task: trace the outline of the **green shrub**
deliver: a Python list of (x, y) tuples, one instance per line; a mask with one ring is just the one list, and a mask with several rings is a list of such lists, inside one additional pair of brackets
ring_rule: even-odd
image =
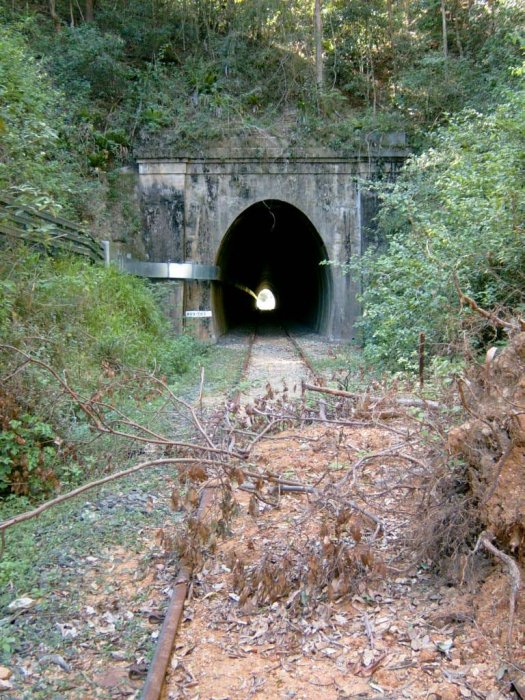
[[(153, 395), (143, 377), (144, 371), (164, 377), (169, 382), (189, 370), (205, 346), (189, 336), (175, 337), (159, 306), (157, 290), (144, 280), (76, 258), (51, 259), (19, 246), (15, 249), (4, 248), (0, 260), (0, 291), (2, 298), (0, 317), (0, 344), (14, 346), (47, 363), (85, 397), (96, 393), (113, 405), (133, 414), (140, 412), (140, 402), (145, 395), (150, 402)], [(0, 352), (0, 377), (9, 377), (0, 389), (0, 496), (10, 491), (33, 498), (42, 495), (63, 481), (69, 484), (78, 483), (89, 468), (89, 457), (78, 450), (78, 445), (92, 440), (85, 415), (48, 372), (33, 365), (17, 372), (23, 359), (14, 351), (6, 349)]]
[[(353, 271), (364, 276), (364, 315), (361, 325), (366, 345), (365, 352), (371, 361), (395, 368), (414, 369), (417, 359), (418, 334), (424, 330), (431, 354), (444, 354), (456, 351), (465, 323), (472, 325), (472, 312), (465, 308), (461, 314), (453, 277), (457, 273), (464, 292), (474, 298), (480, 306), (503, 313), (522, 312), (525, 303), (524, 284), (525, 255), (523, 222), (525, 218), (525, 191), (523, 187), (523, 151), (525, 128), (525, 86), (506, 96), (505, 102), (488, 115), (467, 111), (438, 132), (430, 149), (409, 161), (402, 176), (391, 190), (383, 190), (380, 229), (387, 242), (387, 250), (368, 251), (362, 259), (351, 264)], [(487, 326), (476, 318), (471, 335), (472, 344), (482, 344)], [(486, 340), (495, 341), (493, 332)]]
[(54, 443), (55, 432), (50, 424), (33, 415), (27, 414), (22, 414), (19, 419), (13, 418), (1, 427), (0, 434), (0, 494), (11, 491), (18, 495), (34, 496), (47, 492), (58, 483), (55, 467), (57, 449)]
[(42, 208), (64, 213), (76, 213), (82, 211), (82, 202), (92, 185), (82, 180), (78, 161), (68, 148), (68, 127), (64, 114), (66, 106), (63, 96), (52, 84), (48, 75), (33, 57), (22, 35), (13, 29), (0, 28), (0, 188), (9, 190), (25, 201)]

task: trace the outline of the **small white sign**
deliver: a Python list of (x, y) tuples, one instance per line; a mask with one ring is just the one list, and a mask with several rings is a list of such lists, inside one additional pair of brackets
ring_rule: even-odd
[(210, 310), (192, 310), (190, 311), (186, 311), (185, 313), (185, 317), (188, 318), (208, 318), (212, 317), (212, 311)]

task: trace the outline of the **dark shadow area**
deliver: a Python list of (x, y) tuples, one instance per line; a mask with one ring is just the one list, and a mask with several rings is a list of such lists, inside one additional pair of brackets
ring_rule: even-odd
[[(215, 285), (213, 299), (217, 330), (221, 334), (242, 326), (283, 323), (283, 325), (323, 333), (327, 323), (331, 301), (331, 274), (328, 267), (319, 265), (321, 261), (327, 259), (326, 249), (314, 226), (302, 212), (290, 204), (277, 200), (266, 200), (250, 206), (232, 224), (224, 237), (218, 255), (217, 264), (221, 269), (223, 282)], [(276, 296), (276, 308), (273, 312), (256, 310), (255, 299), (248, 290), (257, 295), (263, 288), (267, 288)]]

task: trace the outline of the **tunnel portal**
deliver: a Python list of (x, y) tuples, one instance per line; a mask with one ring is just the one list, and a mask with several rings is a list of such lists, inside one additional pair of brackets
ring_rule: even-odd
[[(366, 152), (342, 153), (316, 148), (313, 153), (270, 136), (250, 134), (245, 137), (227, 137), (219, 144), (211, 145), (203, 152), (182, 154), (169, 147), (169, 139), (146, 143), (138, 161), (139, 180), (144, 229), (136, 244), (143, 275), (170, 278), (173, 291), (170, 312), (175, 327), (203, 338), (216, 338), (234, 327), (257, 320), (282, 321), (288, 325), (303, 326), (331, 338), (352, 340), (361, 310), (359, 298), (362, 281), (359, 275), (345, 273), (342, 266), (350, 259), (359, 257), (374, 235), (378, 196), (363, 183), (373, 180), (394, 180), (408, 153), (403, 144), (394, 140), (375, 145), (367, 142)], [(265, 283), (278, 299), (275, 311), (256, 311), (255, 298), (238, 287), (258, 292)], [(334, 262), (334, 267), (318, 265), (324, 258)], [(137, 273), (137, 263), (132, 261), (133, 273)]]
[[(280, 323), (288, 327), (297, 328), (323, 333), (326, 329), (332, 299), (330, 267), (319, 264), (328, 258), (326, 248), (311, 221), (295, 206), (280, 200), (263, 200), (249, 207), (236, 218), (224, 236), (218, 252), (216, 264), (221, 270), (221, 283), (214, 283), (213, 300), (214, 313), (219, 333), (223, 334), (235, 328), (266, 323)], [(255, 295), (268, 288), (276, 298), (276, 308), (272, 311), (257, 310)]]

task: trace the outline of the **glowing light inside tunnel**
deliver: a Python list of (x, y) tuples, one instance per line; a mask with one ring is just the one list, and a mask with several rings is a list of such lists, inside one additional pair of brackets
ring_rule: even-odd
[(268, 289), (266, 288), (261, 290), (257, 296), (256, 303), (256, 308), (262, 311), (273, 311), (276, 307), (276, 300), (274, 294)]

